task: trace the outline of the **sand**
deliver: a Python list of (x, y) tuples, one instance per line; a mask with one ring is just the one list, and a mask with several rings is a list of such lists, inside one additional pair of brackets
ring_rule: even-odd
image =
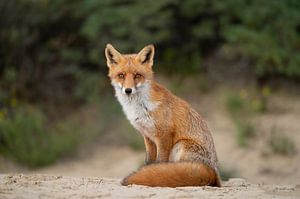
[(120, 186), (120, 179), (115, 179), (92, 177), (71, 177), (47, 175), (31, 175), (15, 174), (13, 175), (0, 175), (0, 199), (11, 199), (16, 198), (21, 199), (26, 198), (30, 199), (41, 198), (174, 198), (216, 198), (223, 199), (241, 198), (245, 199), (250, 198), (263, 198), (267, 199), (270, 198), (274, 199), (285, 198), (300, 198), (300, 185), (274, 185), (252, 184), (242, 179), (230, 179), (229, 181), (225, 182), (222, 188), (203, 186), (205, 187), (182, 187), (174, 188), (150, 187), (134, 185), (132, 186)]

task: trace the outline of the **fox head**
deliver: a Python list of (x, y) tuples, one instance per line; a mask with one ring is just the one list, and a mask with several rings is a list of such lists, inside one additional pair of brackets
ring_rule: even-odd
[(135, 54), (122, 54), (115, 49), (111, 44), (107, 44), (105, 50), (105, 54), (107, 61), (107, 65), (109, 69), (108, 77), (109, 76), (112, 84), (118, 92), (119, 90), (124, 95), (129, 95), (127, 96), (133, 95), (141, 91), (148, 85), (149, 85), (153, 77), (153, 73), (152, 69), (154, 53), (154, 45), (149, 45), (143, 48), (139, 53)]

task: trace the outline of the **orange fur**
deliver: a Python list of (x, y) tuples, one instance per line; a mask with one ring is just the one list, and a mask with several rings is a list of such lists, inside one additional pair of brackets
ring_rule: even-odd
[(196, 163), (190, 162), (178, 162), (174, 163), (162, 163), (152, 164), (142, 167), (141, 169), (125, 178), (121, 183), (124, 185), (136, 184), (150, 186), (168, 187), (191, 186), (203, 186), (207, 185), (212, 186), (216, 186), (221, 187), (220, 182), (215, 171), (203, 164)]
[[(137, 184), (152, 186), (167, 186), (171, 187), (182, 186), (199, 186), (204, 185), (217, 186), (221, 186), (220, 180), (217, 167), (217, 157), (212, 137), (209, 128), (204, 120), (188, 103), (176, 96), (159, 84), (154, 81), (152, 67), (153, 63), (154, 51), (153, 45), (146, 46), (137, 54), (124, 55), (120, 53), (109, 44), (108, 44), (105, 50), (109, 72), (109, 76), (115, 89), (117, 98), (121, 104), (124, 111), (131, 124), (141, 133), (144, 138), (146, 153), (146, 164), (150, 164), (143, 167), (133, 174), (124, 179), (122, 185)], [(126, 93), (126, 89), (131, 89), (131, 93)]]

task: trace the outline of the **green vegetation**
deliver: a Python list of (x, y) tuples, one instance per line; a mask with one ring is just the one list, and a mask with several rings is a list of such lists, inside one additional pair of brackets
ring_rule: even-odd
[(248, 139), (255, 137), (255, 131), (253, 123), (252, 118), (255, 113), (261, 113), (266, 111), (268, 98), (270, 94), (270, 90), (267, 86), (260, 91), (255, 90), (254, 92), (250, 92), (245, 90), (241, 90), (239, 94), (230, 94), (227, 99), (226, 104), (228, 110), (232, 118), (236, 125), (237, 131), (237, 141), (238, 145), (243, 147), (248, 145)]
[(240, 147), (241, 146), (246, 146), (248, 145), (248, 141), (249, 139), (254, 137), (255, 136), (254, 132), (254, 128), (252, 124), (248, 122), (243, 122), (239, 121), (241, 122), (237, 123), (237, 141)]
[[(83, 145), (97, 136), (101, 134), (105, 125), (105, 117), (99, 117), (102, 112), (93, 104), (97, 103), (101, 108), (106, 106), (106, 101), (104, 94), (100, 100), (100, 93), (104, 86), (104, 82), (99, 74), (86, 71), (75, 67), (64, 70), (64, 74), (72, 74), (77, 84), (72, 88), (64, 88), (70, 90), (66, 93), (59, 89), (46, 94), (51, 97), (47, 103), (43, 102), (44, 96), (36, 95), (41, 98), (35, 102), (28, 96), (22, 99), (18, 94), (18, 88), (23, 87), (17, 79), (23, 74), (16, 72), (15, 68), (7, 68), (4, 72), (3, 79), (0, 83), (1, 86), (0, 91), (0, 152), (25, 165), (32, 167), (36, 167), (46, 165), (55, 161), (59, 158), (67, 154), (69, 155), (74, 153), (79, 145)], [(74, 111), (69, 110), (77, 104), (78, 108)], [(103, 113), (107, 118), (111, 117), (109, 113)], [(92, 105), (95, 111), (88, 111)], [(86, 122), (85, 115), (90, 118)], [(67, 113), (72, 111), (72, 115)]]
[(247, 146), (249, 138), (253, 137), (254, 135), (254, 130), (250, 120), (248, 110), (249, 104), (243, 96), (245, 91), (241, 91), (240, 95), (235, 94), (231, 94), (228, 98), (226, 103), (227, 107), (228, 110), (232, 118), (236, 125), (237, 133), (236, 137), (238, 145), (243, 147)]
[(226, 103), (228, 110), (232, 116), (233, 117), (238, 117), (240, 113), (245, 113), (246, 115), (265, 112), (267, 109), (268, 99), (271, 94), (271, 90), (270, 87), (266, 86), (258, 90), (257, 88), (251, 89), (245, 90), (247, 89), (241, 89), (239, 93), (230, 93), (227, 99)]
[(240, 95), (230, 95), (227, 100), (227, 107), (230, 113), (233, 117), (237, 117), (237, 114), (246, 106), (245, 104), (246, 102), (242, 99)]
[(50, 129), (46, 124), (46, 118), (44, 114), (35, 108), (26, 106), (15, 110), (14, 116), (8, 119), (2, 119), (0, 122), (0, 141), (1, 139), (0, 151), (12, 157), (18, 161), (31, 167), (42, 166), (53, 162), (64, 153), (70, 152), (79, 141), (77, 127), (72, 122), (72, 129), (66, 131), (61, 123)]
[(111, 104), (107, 99), (103, 99), (96, 104), (92, 104), (86, 105), (79, 110), (63, 118), (56, 115), (59, 119), (53, 119), (46, 115), (45, 112), (35, 107), (24, 105), (17, 107), (8, 114), (7, 112), (0, 112), (0, 152), (22, 164), (31, 167), (37, 167), (46, 165), (54, 162), (58, 159), (67, 155), (74, 155), (78, 148), (86, 145), (101, 136), (103, 136), (105, 130), (109, 125), (108, 121), (111, 120), (114, 114), (107, 107)]
[(274, 128), (273, 127), (269, 140), (269, 145), (273, 153), (279, 154), (282, 155), (294, 155), (296, 152), (296, 147), (294, 142), (291, 138), (286, 135), (280, 133)]
[(159, 62), (165, 71), (176, 73), (191, 73), (199, 71), (202, 67), (202, 62), (207, 55), (221, 48), (226, 56), (239, 58), (243, 57), (252, 63), (248, 67), (254, 66), (257, 76), (281, 75), (287, 77), (300, 78), (299, 38), (300, 2), (296, 0), (277, 1), (261, 0), (249, 1), (245, 0), (205, 1), (192, 0), (184, 1), (176, 0), (172, 1), (164, 0), (158, 2), (133, 0), (129, 1), (112, 0), (108, 1), (86, 0), (47, 0), (43, 1), (21, 0), (5, 0), (0, 3), (1, 11), (1, 19), (5, 19), (2, 24), (0, 38), (1, 43), (0, 52), (0, 66), (11, 67), (21, 70), (27, 68), (24, 81), (28, 81), (30, 77), (34, 81), (38, 81), (36, 75), (29, 77), (29, 74), (50, 75), (50, 71), (55, 71), (64, 67), (73, 65), (85, 68), (96, 69), (99, 64), (104, 68), (103, 49), (106, 43), (112, 42), (123, 51), (136, 51), (148, 43), (154, 43), (159, 50)]

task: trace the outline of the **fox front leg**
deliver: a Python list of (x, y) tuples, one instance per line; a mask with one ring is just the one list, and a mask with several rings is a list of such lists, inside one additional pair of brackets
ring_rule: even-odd
[(144, 135), (144, 140), (146, 152), (146, 156), (145, 161), (146, 164), (150, 164), (156, 161), (157, 152), (155, 143), (145, 136)]
[(172, 143), (171, 139), (159, 139), (159, 141), (158, 139), (156, 143), (157, 151), (156, 162), (168, 162), (169, 160), (170, 153), (172, 145)]

